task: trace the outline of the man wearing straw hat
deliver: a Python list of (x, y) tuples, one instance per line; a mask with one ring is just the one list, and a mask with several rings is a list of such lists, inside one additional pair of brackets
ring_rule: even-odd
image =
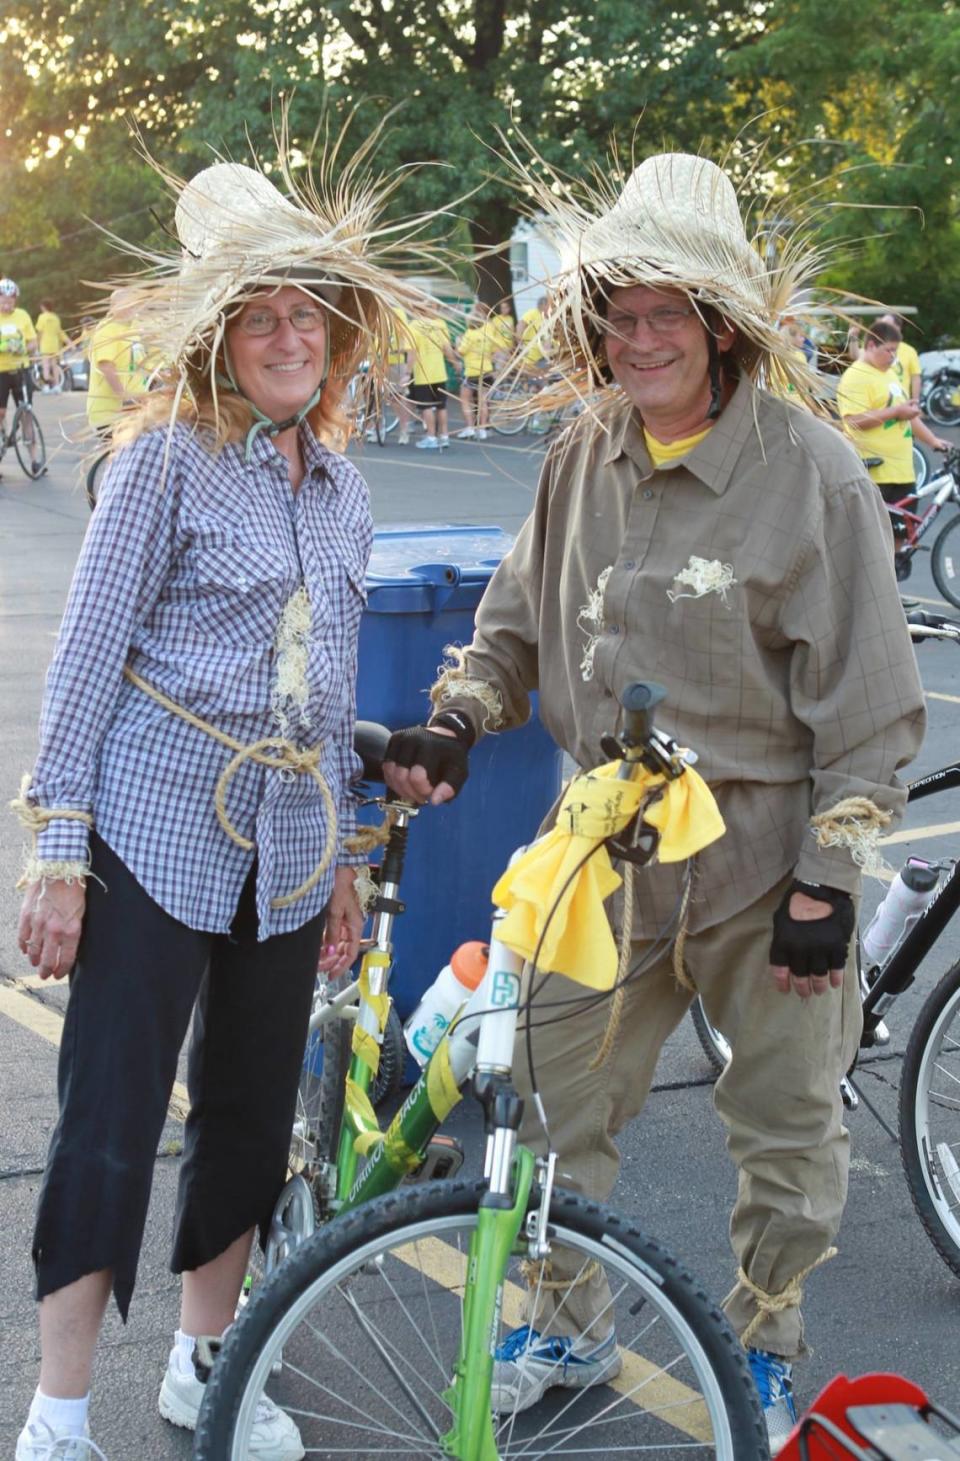
[[(749, 240), (732, 184), (711, 161), (678, 154), (649, 157), (622, 187), (572, 201), (559, 178), (543, 187), (516, 163), (573, 262), (555, 284), (548, 321), (563, 381), (549, 396), (597, 402), (548, 451), (535, 507), (478, 608), (474, 638), (434, 686), (431, 728), (394, 737), (390, 780), (398, 791), (442, 802), (463, 782), (469, 748), (480, 735), (524, 723), (536, 688), (543, 722), (581, 768), (607, 761), (600, 739), (616, 724), (618, 697), (629, 682), (651, 678), (667, 687), (657, 721), (682, 744), (695, 749), (728, 831), (689, 866), (655, 865), (637, 874), (628, 971), (617, 1016), (596, 1000), (562, 1021), (530, 1005), (534, 1073), (518, 1057), (515, 1075), (522, 1095), (539, 1088), (564, 1184), (605, 1199), (619, 1170), (614, 1135), (643, 1107), (661, 1046), (699, 991), (710, 1021), (727, 1036), (734, 1054), (714, 1093), (740, 1180), (730, 1226), (738, 1279), (724, 1306), (747, 1351), (776, 1451), (793, 1423), (792, 1362), (804, 1353), (801, 1282), (831, 1254), (847, 1191), (848, 1137), (842, 1122), (840, 1083), (858, 1048), (860, 1013), (851, 940), (862, 868), (877, 861), (876, 841), (905, 805), (897, 773), (918, 751), (924, 724), (923, 696), (892, 570), (883, 505), (848, 442), (808, 406), (811, 378), (777, 327), (794, 291), (814, 273), (818, 257), (795, 239), (773, 266)], [(589, 1386), (621, 1369), (605, 1274), (565, 1275), (563, 1251), (552, 1254), (552, 1281), (532, 1291), (525, 1322), (499, 1350), (495, 1389), (500, 1409), (526, 1408), (553, 1386)], [(543, 1005), (577, 999), (577, 986), (553, 974), (542, 991)], [(546, 1146), (532, 1100), (527, 1101), (521, 1140)]]
[[(103, 1453), (89, 1437), (87, 1406), (95, 1342), (112, 1292), (124, 1320), (132, 1297), (155, 1159), (183, 1039), (192, 1018), (186, 1123), (170, 1266), (183, 1277), (180, 1321), (158, 1398), (163, 1418), (194, 1429), (205, 1389), (193, 1355), (197, 1336), (221, 1333), (232, 1321), (256, 1228), (265, 1235), (284, 1177), (316, 969), (335, 977), (356, 957), (362, 919), (352, 883), (365, 855), (352, 843), (356, 653), (372, 527), (366, 484), (341, 453), (350, 426), (339, 409), (344, 385), (362, 358), (385, 363), (396, 310), (422, 308), (425, 297), (393, 276), (386, 260), (421, 258), (400, 224), (380, 225), (379, 212), (391, 189), (365, 167), (372, 139), (336, 179), (328, 153), (318, 182), (299, 192), (286, 169), (287, 196), (256, 169), (220, 162), (176, 189), (179, 251), (124, 294), (150, 352), (169, 364), (156, 389), (113, 424), (114, 454), (82, 549), (45, 691), (39, 758), (15, 805), (35, 842), (25, 875), (19, 944), (43, 979), (72, 975), (59, 1070), (60, 1111), (41, 1190), (33, 1245), (41, 1337), (41, 1379), (16, 1448), (16, 1461), (79, 1461)], [(264, 1395), (256, 1409), (247, 1454), (262, 1461), (299, 1461), (305, 1451), (295, 1422)]]

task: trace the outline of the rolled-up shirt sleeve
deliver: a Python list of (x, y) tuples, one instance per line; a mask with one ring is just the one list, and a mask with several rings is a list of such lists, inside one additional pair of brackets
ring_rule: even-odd
[[(902, 817), (907, 795), (896, 773), (917, 754), (925, 730), (925, 703), (914, 651), (897, 589), (883, 504), (875, 488), (860, 478), (825, 488), (824, 512), (806, 553), (800, 556), (785, 608), (783, 627), (795, 644), (790, 663), (790, 699), (796, 717), (813, 735), (812, 815), (828, 813), (846, 799), (860, 796), (891, 816), (890, 828)], [(849, 846), (820, 847), (812, 828), (805, 838), (796, 870), (797, 877), (852, 892), (859, 890), (861, 872)]]
[[(132, 633), (147, 618), (162, 590), (174, 548), (176, 487), (171, 474), (160, 488), (166, 433), (152, 432), (142, 436), (115, 457), (107, 474), (78, 559), (52, 661), (47, 676), (40, 725), (40, 749), (28, 792), (29, 800), (43, 808), (90, 813), (93, 808), (100, 748), (120, 691)], [(41, 863), (85, 863), (88, 859), (88, 827), (84, 821), (54, 818), (38, 834), (36, 856)]]

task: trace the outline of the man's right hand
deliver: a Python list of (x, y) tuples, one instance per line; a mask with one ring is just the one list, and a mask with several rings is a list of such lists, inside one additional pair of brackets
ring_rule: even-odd
[(920, 415), (920, 407), (915, 401), (903, 401), (890, 408), (889, 413), (889, 419), (904, 420), (912, 420)]
[(394, 732), (389, 741), (384, 759), (384, 774), (387, 785), (402, 799), (419, 804), (427, 803), (437, 805), (453, 799), (468, 777), (467, 750), (453, 731), (444, 727), (431, 728), (418, 726)]

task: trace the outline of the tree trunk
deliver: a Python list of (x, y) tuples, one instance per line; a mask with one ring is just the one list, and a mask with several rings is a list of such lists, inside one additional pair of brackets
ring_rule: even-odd
[(475, 266), (478, 298), (493, 307), (502, 299), (512, 299), (513, 284), (510, 266), (510, 237), (517, 219), (517, 212), (505, 201), (496, 200), (484, 204), (482, 217), (471, 219), (469, 223), (472, 244), (477, 251), (496, 250), (478, 261)]

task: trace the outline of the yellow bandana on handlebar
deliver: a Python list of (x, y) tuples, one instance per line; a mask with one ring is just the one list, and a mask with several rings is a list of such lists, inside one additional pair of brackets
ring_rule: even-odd
[[(613, 867), (603, 841), (624, 829), (642, 806), (644, 820), (659, 831), (658, 860), (665, 863), (686, 860), (724, 834), (725, 826), (709, 787), (694, 769), (687, 767), (681, 776), (671, 780), (638, 765), (630, 780), (619, 779), (623, 764), (619, 760), (574, 777), (563, 798), (554, 828), (529, 848), (500, 878), (491, 894), (495, 904), (509, 912), (497, 928), (497, 938), (530, 961), (537, 954), (537, 968), (559, 973), (602, 992), (616, 983), (617, 949), (602, 903), (623, 881)], [(592, 847), (597, 849), (572, 878), (575, 869)]]

